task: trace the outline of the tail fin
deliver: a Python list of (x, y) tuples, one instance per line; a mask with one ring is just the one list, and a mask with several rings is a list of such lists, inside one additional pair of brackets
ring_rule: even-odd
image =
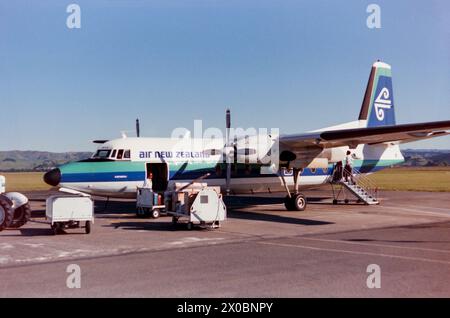
[(378, 61), (373, 64), (370, 75), (359, 116), (359, 120), (367, 120), (367, 127), (373, 127), (391, 125), (395, 125), (395, 116), (393, 92), (392, 86), (391, 65)]

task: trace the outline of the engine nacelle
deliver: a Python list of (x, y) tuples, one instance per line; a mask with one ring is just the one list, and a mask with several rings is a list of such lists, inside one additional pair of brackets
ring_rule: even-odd
[(329, 148), (325, 149), (319, 154), (318, 158), (323, 158), (327, 159), (329, 163), (334, 163), (345, 160), (346, 153), (349, 148), (350, 147), (337, 147), (335, 148)]

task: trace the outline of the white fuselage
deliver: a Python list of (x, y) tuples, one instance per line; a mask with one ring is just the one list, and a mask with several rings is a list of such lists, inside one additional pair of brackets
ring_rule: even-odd
[[(223, 191), (226, 185), (226, 165), (223, 161), (223, 155), (218, 151), (223, 149), (223, 140), (204, 140), (197, 142), (193, 139), (175, 140), (168, 138), (122, 138), (106, 142), (101, 145), (92, 159), (85, 161), (70, 163), (59, 167), (61, 174), (59, 186), (95, 195), (132, 198), (136, 196), (136, 188), (143, 185), (146, 175), (153, 164), (167, 166), (165, 172), (168, 183), (187, 183), (210, 172), (210, 175), (203, 181), (212, 186), (220, 186)], [(285, 180), (290, 187), (294, 182), (292, 170), (283, 169), (279, 172), (274, 164), (249, 163), (244, 160), (242, 164), (232, 165), (232, 170), (229, 188), (232, 193), (255, 193), (284, 191), (281, 173), (285, 176)], [(355, 158), (355, 167), (365, 173), (370, 173), (404, 160), (397, 145), (387, 145), (383, 144), (378, 146), (360, 145), (353, 151)], [(328, 149), (317, 156), (318, 161), (300, 171), (299, 188), (314, 187), (326, 183), (332, 172), (334, 163), (343, 160), (348, 146)]]

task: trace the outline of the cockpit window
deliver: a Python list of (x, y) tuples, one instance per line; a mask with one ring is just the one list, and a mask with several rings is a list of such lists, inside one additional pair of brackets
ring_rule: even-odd
[(121, 150), (118, 150), (117, 159), (122, 159), (124, 150), (123, 149), (119, 149)]
[(130, 159), (130, 150), (125, 150), (123, 158), (124, 157), (126, 159)]
[(99, 150), (94, 154), (93, 158), (102, 158), (100, 159), (108, 158), (111, 152), (111, 150)]
[(112, 151), (111, 158), (115, 158), (117, 150), (115, 149)]

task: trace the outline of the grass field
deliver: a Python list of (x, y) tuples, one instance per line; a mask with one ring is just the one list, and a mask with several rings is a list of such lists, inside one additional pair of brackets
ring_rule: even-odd
[(6, 177), (6, 191), (9, 192), (15, 191), (19, 192), (24, 191), (28, 191), (47, 190), (52, 187), (48, 185), (43, 181), (43, 172), (18, 172), (4, 173), (0, 172), (0, 174)]
[(450, 167), (401, 167), (397, 168), (389, 168), (370, 175), (369, 178), (375, 182), (379, 189), (387, 190), (408, 191), (421, 191), (444, 192), (450, 192)]
[[(402, 168), (389, 168), (373, 174), (368, 177), (377, 184), (379, 189), (386, 190), (409, 191), (423, 191), (446, 192), (450, 192), (450, 167), (425, 167), (409, 168), (406, 167)], [(19, 172), (17, 173), (0, 173), (6, 177), (6, 183), (7, 191), (26, 191), (47, 190), (52, 187), (44, 183), (42, 179), (43, 173), (39, 172)]]

